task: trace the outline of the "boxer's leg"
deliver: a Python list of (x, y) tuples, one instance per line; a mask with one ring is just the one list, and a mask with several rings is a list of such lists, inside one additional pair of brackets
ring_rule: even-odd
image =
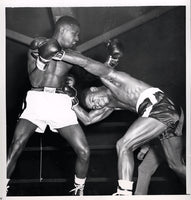
[(180, 177), (184, 184), (185, 184), (186, 176), (186, 167), (183, 161), (182, 150), (183, 152), (183, 139), (182, 137), (178, 137), (174, 136), (176, 137), (169, 137), (171, 138), (161, 140), (161, 143), (163, 147), (165, 154), (166, 158), (170, 168), (176, 172), (179, 177)]
[(166, 125), (165, 125), (159, 121), (153, 118), (148, 118), (140, 117), (131, 125), (126, 133), (117, 143), (117, 150), (119, 158), (119, 178), (128, 180), (132, 180), (132, 169), (131, 164), (133, 166), (134, 162), (133, 161), (133, 157), (132, 152), (137, 148), (147, 142), (155, 138), (159, 135), (166, 129)]
[(9, 148), (9, 150), (7, 160), (7, 178), (9, 179), (16, 165), (17, 160), (24, 148), (27, 142), (30, 137), (34, 132), (36, 130), (37, 126), (31, 122), (25, 119), (20, 119), (17, 124), (14, 134), (12, 142)]
[[(156, 152), (155, 153), (156, 149), (153, 149), (153, 147), (150, 147), (150, 148), (143, 160), (141, 164), (139, 165), (138, 170), (138, 177), (135, 192), (134, 194), (137, 195), (146, 195), (148, 192), (148, 190), (151, 178), (162, 161), (163, 160)], [(160, 151), (161, 150), (157, 148), (157, 149), (158, 150)]]
[(124, 183), (130, 186), (127, 187), (129, 188), (125, 188), (123, 183), (121, 183), (122, 187), (123, 188), (132, 190), (132, 182), (134, 167), (134, 161), (133, 152), (135, 149), (153, 139), (159, 135), (166, 129), (166, 125), (165, 125), (159, 121), (153, 118), (148, 118), (140, 117), (132, 124), (126, 133), (117, 143), (118, 163), (118, 173), (119, 181), (121, 180), (125, 180), (130, 183)]
[[(89, 159), (90, 153), (87, 141), (84, 133), (82, 129), (79, 124), (75, 124), (77, 125), (73, 125), (69, 126), (59, 129), (58, 130), (62, 137), (63, 137), (67, 140), (74, 150), (76, 152), (77, 156), (76, 164), (75, 169), (76, 176), (75, 177), (75, 184), (78, 185), (82, 185), (84, 186), (88, 169), (89, 163)], [(83, 190), (82, 192), (78, 195), (83, 195)]]

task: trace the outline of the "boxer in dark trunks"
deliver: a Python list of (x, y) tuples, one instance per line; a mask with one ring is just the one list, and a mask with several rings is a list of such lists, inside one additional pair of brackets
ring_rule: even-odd
[(90, 153), (87, 141), (83, 131), (78, 122), (75, 112), (71, 109), (72, 105), (71, 97), (64, 91), (66, 78), (69, 70), (71, 69), (72, 65), (61, 60), (52, 60), (52, 57), (59, 53), (62, 50), (74, 47), (79, 40), (80, 27), (78, 22), (73, 17), (65, 16), (59, 19), (56, 23), (54, 32), (52, 38), (43, 38), (43, 37), (34, 39), (31, 44), (28, 53), (28, 72), (32, 88), (28, 91), (26, 99), (27, 105), (24, 111), (21, 115), (19, 119), (15, 130), (13, 139), (9, 149), (7, 161), (7, 178), (10, 179), (18, 158), (23, 150), (29, 138), (35, 131), (43, 133), (47, 125), (49, 125), (52, 131), (57, 132), (64, 138), (66, 139), (73, 148), (77, 155), (77, 158), (75, 168), (75, 176), (74, 180), (75, 182), (74, 195), (83, 195), (83, 191), (89, 164), (89, 157)]
[[(165, 156), (163, 150), (161, 149), (160, 140), (154, 139), (150, 144), (146, 144), (142, 146), (138, 154), (137, 153), (137, 158), (142, 161), (138, 168), (138, 174), (137, 181), (134, 193), (136, 195), (147, 195), (150, 183), (151, 178), (159, 166), (159, 165), (165, 161)], [(183, 127), (184, 123), (184, 114), (182, 109), (181, 108), (181, 112), (178, 126), (179, 132), (182, 132)], [(165, 138), (165, 134), (164, 132), (163, 137), (160, 138), (163, 140), (172, 140), (169, 138)], [(184, 149), (180, 149), (176, 152), (180, 152), (180, 155), (183, 150)], [(184, 185), (185, 185), (185, 180), (182, 180)], [(176, 137), (176, 135), (172, 135), (172, 137)], [(182, 144), (180, 147), (183, 148)], [(177, 157), (178, 159), (180, 158), (178, 157)]]
[[(179, 114), (178, 110), (172, 101), (158, 88), (154, 88), (148, 84), (134, 78), (128, 74), (111, 68), (104, 64), (87, 57), (75, 51), (66, 51), (62, 59), (70, 63), (78, 65), (94, 75), (99, 76), (101, 80), (106, 87), (95, 88), (91, 88), (91, 94), (87, 95), (86, 104), (92, 109), (100, 109), (105, 106), (110, 107), (115, 107), (132, 111), (137, 113), (139, 117), (129, 128), (123, 137), (117, 142), (119, 188), (118, 186), (117, 194), (124, 195), (132, 194), (134, 163), (133, 151), (139, 147), (155, 138), (159, 137), (168, 163), (171, 169), (175, 171), (177, 175), (185, 180), (186, 176), (186, 169), (185, 165), (182, 161), (181, 155), (182, 143), (181, 132), (178, 127), (180, 114)], [(168, 140), (164, 139), (168, 137)]]

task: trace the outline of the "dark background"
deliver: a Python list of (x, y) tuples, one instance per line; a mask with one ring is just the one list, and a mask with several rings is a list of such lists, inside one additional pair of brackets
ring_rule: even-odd
[[(30, 84), (27, 73), (27, 53), (29, 41), (33, 38), (39, 36), (43, 36), (50, 37), (54, 26), (55, 19), (61, 15), (69, 14), (77, 18), (81, 25), (81, 31), (79, 47), (84, 54), (99, 61), (104, 62), (107, 56), (106, 43), (108, 39), (117, 38), (123, 44), (124, 50), (124, 55), (121, 59), (117, 68), (119, 71), (124, 71), (145, 82), (164, 91), (175, 103), (181, 105), (186, 112), (186, 105), (185, 101), (186, 97), (185, 36), (185, 6), (169, 7), (150, 7), (84, 7), (62, 8), (6, 8), (6, 27), (7, 31), (6, 46), (6, 86), (7, 130), (7, 146), (9, 146), (12, 138), (17, 119), (22, 107), (22, 103), (28, 89), (30, 89)], [(68, 146), (67, 142), (58, 135), (49, 131), (47, 127), (46, 134), (41, 134), (35, 133), (31, 138), (19, 160), (16, 168), (12, 176), (11, 182), (13, 186), (10, 195), (68, 195), (68, 190), (73, 178), (75, 155), (72, 149)], [(103, 195), (115, 192), (117, 181), (117, 158), (115, 148), (115, 143), (125, 132), (129, 126), (136, 118), (136, 114), (126, 111), (115, 111), (111, 116), (99, 123), (86, 127), (82, 125), (88, 140), (91, 151), (91, 160), (87, 183), (87, 194)], [(185, 190), (173, 172), (163, 163), (153, 177), (151, 183), (149, 194), (184, 194)], [(79, 67), (75, 65), (71, 71), (76, 79), (76, 87), (79, 95), (84, 88), (93, 85), (98, 85), (100, 80)], [(158, 11), (166, 10), (161, 15), (154, 14), (151, 19), (145, 21), (147, 14), (159, 12)], [(136, 160), (136, 165), (134, 178), (136, 182), (137, 172), (137, 167), (141, 161)], [(130, 28), (124, 32), (120, 27), (125, 24), (128, 24)], [(87, 42), (92, 40), (96, 43), (92, 46), (88, 46)], [(113, 34), (118, 27), (119, 33), (115, 35)], [(137, 20), (142, 22), (135, 26)], [(109, 33), (105, 37), (104, 33)], [(85, 44), (85, 48), (80, 48)]]

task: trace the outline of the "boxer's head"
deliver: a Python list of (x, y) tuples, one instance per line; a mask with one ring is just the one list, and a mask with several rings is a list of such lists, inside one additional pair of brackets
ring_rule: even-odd
[(107, 91), (108, 90), (104, 87), (92, 87), (84, 91), (83, 97), (83, 101), (84, 105), (90, 109), (100, 109), (108, 105), (109, 103), (109, 97)]
[(55, 25), (55, 29), (53, 37), (58, 40), (58, 41), (62, 48), (70, 48), (74, 47), (79, 40), (80, 26), (78, 22), (75, 18), (68, 16), (63, 16), (58, 19)]

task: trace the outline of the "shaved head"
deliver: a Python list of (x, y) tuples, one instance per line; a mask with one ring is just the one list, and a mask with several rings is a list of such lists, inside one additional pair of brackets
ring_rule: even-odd
[(81, 101), (84, 106), (90, 109), (100, 109), (108, 105), (109, 101), (110, 101), (109, 98), (106, 87), (102, 87), (104, 86), (100, 87), (91, 87), (87, 89), (84, 90), (81, 94)]
[(56, 32), (57, 31), (61, 30), (59, 29), (65, 26), (75, 26), (73, 25), (80, 27), (80, 25), (78, 21), (74, 18), (70, 16), (64, 16), (60, 17), (56, 22), (55, 27)]

